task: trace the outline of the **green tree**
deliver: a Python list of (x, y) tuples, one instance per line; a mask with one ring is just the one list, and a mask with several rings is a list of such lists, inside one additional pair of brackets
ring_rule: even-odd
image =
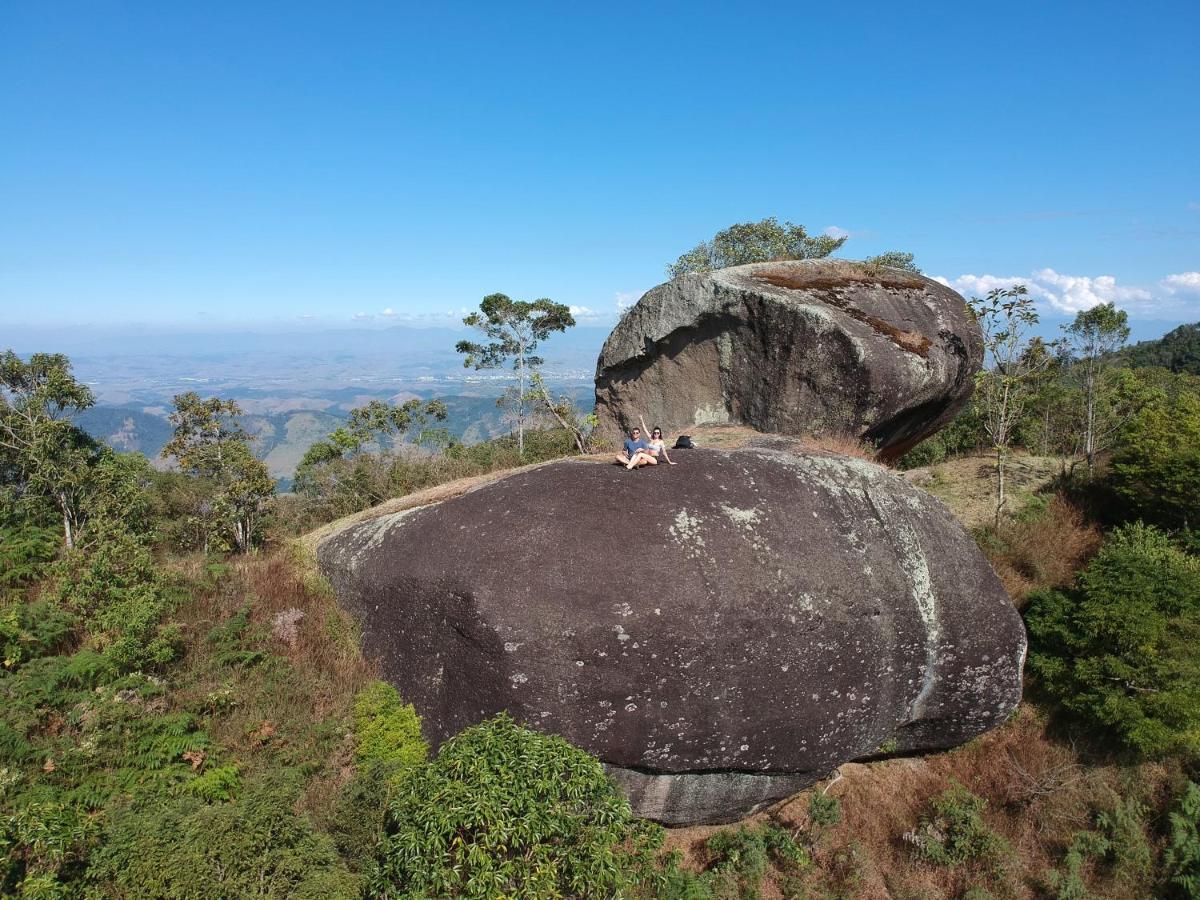
[(361, 457), (363, 447), (374, 444), (385, 452), (410, 436), (419, 444), (437, 429), (429, 429), (431, 423), (445, 421), (449, 413), (444, 402), (436, 399), (425, 401), (413, 398), (397, 406), (376, 400), (351, 410), (347, 424), (334, 430), (325, 439), (310, 446), (295, 470), (293, 490), (321, 504), (331, 504), (344, 514), (362, 509), (385, 498), (388, 487), (389, 460), (382, 454), (370, 459)]
[(505, 713), (463, 731), (443, 745), (434, 761), (414, 771), (397, 786), (391, 800), (385, 836), (379, 847), (379, 864), (371, 885), (371, 896), (492, 897), (621, 896), (653, 876), (654, 850), (662, 840), (661, 828), (634, 819), (626, 800), (619, 794), (597, 760), (558, 737), (539, 734), (517, 726)]
[(1012, 288), (991, 290), (985, 299), (973, 297), (968, 301), (982, 331), (987, 359), (984, 369), (977, 375), (975, 403), (983, 418), (983, 425), (995, 453), (996, 490), (995, 495), (995, 524), (999, 524), (1006, 501), (1006, 463), (1017, 429), (1036, 390), (1039, 377), (1052, 363), (1051, 347), (1029, 334), (1038, 322), (1038, 314), (1024, 284)]
[(465, 355), (464, 366), (480, 370), (500, 367), (510, 361), (517, 374), (519, 384), (501, 400), (513, 411), (517, 426), (519, 456), (524, 456), (524, 430), (531, 397), (529, 391), (530, 378), (545, 361), (535, 353), (540, 343), (556, 332), (562, 332), (576, 324), (568, 306), (543, 298), (531, 302), (514, 301), (505, 295), (497, 293), (482, 298), (479, 311), (471, 313), (462, 322), (483, 333), (489, 342), (480, 343), (463, 340), (457, 343), (456, 350)]
[(886, 267), (899, 269), (914, 273), (920, 273), (920, 269), (915, 265), (913, 253), (899, 251), (888, 251), (881, 254), (864, 259), (863, 262), (870, 267)]
[(200, 497), (193, 513), (201, 530), (204, 551), (208, 552), (212, 538), (240, 552), (247, 552), (253, 544), (260, 513), (264, 503), (274, 494), (274, 486), (265, 465), (252, 454), (249, 437), (236, 419), (242, 412), (236, 401), (217, 398), (201, 398), (193, 391), (174, 397), (174, 410), (170, 417), (174, 430), (173, 438), (162, 448), (162, 458), (175, 458), (183, 471), (211, 485), (211, 491)]
[(1105, 415), (1106, 411), (1113, 413), (1113, 407), (1102, 402), (1101, 396), (1103, 385), (1101, 375), (1111, 355), (1122, 347), (1130, 336), (1127, 312), (1117, 309), (1113, 303), (1106, 303), (1078, 312), (1073, 322), (1063, 327), (1066, 338), (1066, 344), (1075, 360), (1082, 386), (1083, 412), (1083, 451), (1089, 474), (1093, 472), (1096, 453), (1104, 448), (1120, 427), (1120, 419), (1116, 414)]
[(830, 255), (845, 243), (846, 238), (824, 235), (810, 236), (804, 226), (788, 222), (781, 223), (773, 216), (760, 221), (734, 224), (716, 234), (711, 240), (702, 242), (679, 258), (666, 269), (670, 278), (693, 272), (705, 272), (747, 263), (783, 260), (822, 258)]
[(1116, 492), (1129, 506), (1131, 514), (1171, 527), (1193, 527), (1197, 524), (1200, 493), (1200, 379), (1188, 376), (1174, 376), (1172, 384), (1151, 386), (1140, 410), (1126, 425), (1120, 446), (1113, 456), (1110, 479)]
[(67, 548), (74, 547), (78, 530), (82, 523), (84, 502), (89, 489), (88, 470), (100, 451), (97, 444), (72, 423), (71, 416), (95, 404), (92, 392), (74, 378), (68, 358), (61, 354), (33, 354), (27, 362), (10, 350), (0, 356), (0, 448), (7, 457), (6, 474), (19, 482), (14, 486), (18, 496), (43, 496), (52, 501), (58, 511)]
[(1035, 591), (1025, 612), (1030, 638), (1029, 668), (1043, 690), (1071, 714), (1104, 733), (1114, 735), (1124, 748), (1147, 757), (1176, 752), (1200, 752), (1200, 663), (1194, 651), (1200, 639), (1200, 560), (1180, 551), (1166, 534), (1137, 522), (1115, 530), (1069, 591)]

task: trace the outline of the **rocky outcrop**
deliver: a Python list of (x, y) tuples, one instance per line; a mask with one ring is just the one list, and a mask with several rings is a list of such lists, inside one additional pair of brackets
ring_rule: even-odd
[(947, 423), (968, 400), (983, 356), (981, 334), (961, 295), (917, 273), (828, 259), (750, 264), (703, 274), (684, 275), (651, 290), (627, 313), (605, 343), (596, 368), (596, 400), (601, 430), (614, 438), (637, 422), (639, 414), (673, 434), (702, 424), (741, 423), (762, 431), (789, 434), (839, 432), (861, 437), (878, 445), (884, 458), (896, 457)]
[(435, 743), (502, 709), (537, 730), (558, 734), (603, 759), (640, 814), (673, 824), (729, 821), (811, 784), (848, 759), (952, 747), (1003, 721), (1019, 699), (1025, 636), (1018, 615), (975, 543), (942, 505), (885, 469), (855, 458), (757, 447), (681, 452), (678, 466), (630, 472), (613, 465), (571, 459), (517, 472), (440, 503), (394, 513), (336, 531), (318, 546), (318, 559), (341, 600), (361, 622), (364, 650), (422, 715), (427, 737)]

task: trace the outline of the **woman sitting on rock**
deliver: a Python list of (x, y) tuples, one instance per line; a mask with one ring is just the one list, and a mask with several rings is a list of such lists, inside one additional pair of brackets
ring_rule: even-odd
[[(676, 465), (669, 457), (661, 428), (656, 427), (649, 432), (650, 437), (645, 448), (637, 450), (627, 464), (625, 468), (630, 469), (644, 465), (657, 465), (660, 456), (670, 465)], [(645, 433), (646, 427), (643, 417), (639, 416), (642, 432)]]

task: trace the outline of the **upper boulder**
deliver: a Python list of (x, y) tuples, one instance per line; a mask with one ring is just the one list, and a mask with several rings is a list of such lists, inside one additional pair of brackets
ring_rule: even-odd
[(318, 545), (317, 558), (342, 602), (361, 622), (363, 647), (422, 716), (427, 739), (437, 743), (502, 709), (532, 728), (561, 735), (605, 761), (639, 814), (674, 824), (728, 821), (809, 785), (843, 762), (880, 753), (949, 748), (1003, 721), (1019, 699), (1025, 634), (1017, 612), (974, 542), (941, 503), (880, 466), (854, 458), (756, 447), (681, 453), (678, 466), (630, 473), (620, 466), (567, 460), (524, 469), (445, 500), (359, 522), (334, 532)]
[(792, 434), (839, 432), (861, 437), (878, 445), (884, 457), (896, 457), (945, 425), (968, 400), (984, 354), (980, 330), (962, 297), (948, 287), (916, 273), (842, 260), (823, 259), (758, 263), (681, 276), (646, 293), (613, 330), (601, 352), (596, 373), (596, 400), (601, 429), (613, 437), (637, 422), (639, 415), (673, 433), (700, 424), (741, 423), (765, 432)]

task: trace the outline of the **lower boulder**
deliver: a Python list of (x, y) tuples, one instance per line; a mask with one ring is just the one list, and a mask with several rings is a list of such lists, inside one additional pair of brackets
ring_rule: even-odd
[(416, 707), (433, 744), (503, 709), (530, 728), (561, 735), (602, 759), (639, 814), (671, 825), (732, 821), (818, 781), (843, 762), (866, 757), (942, 749), (961, 743), (1002, 722), (1018, 702), (1026, 638), (1018, 614), (971, 538), (941, 503), (883, 468), (859, 459), (766, 448), (680, 453), (679, 466), (629, 472), (618, 466), (571, 459), (520, 471), (449, 500), (347, 526), (319, 544), (318, 559), (342, 603), (360, 620), (364, 651), (379, 660), (384, 674)]

